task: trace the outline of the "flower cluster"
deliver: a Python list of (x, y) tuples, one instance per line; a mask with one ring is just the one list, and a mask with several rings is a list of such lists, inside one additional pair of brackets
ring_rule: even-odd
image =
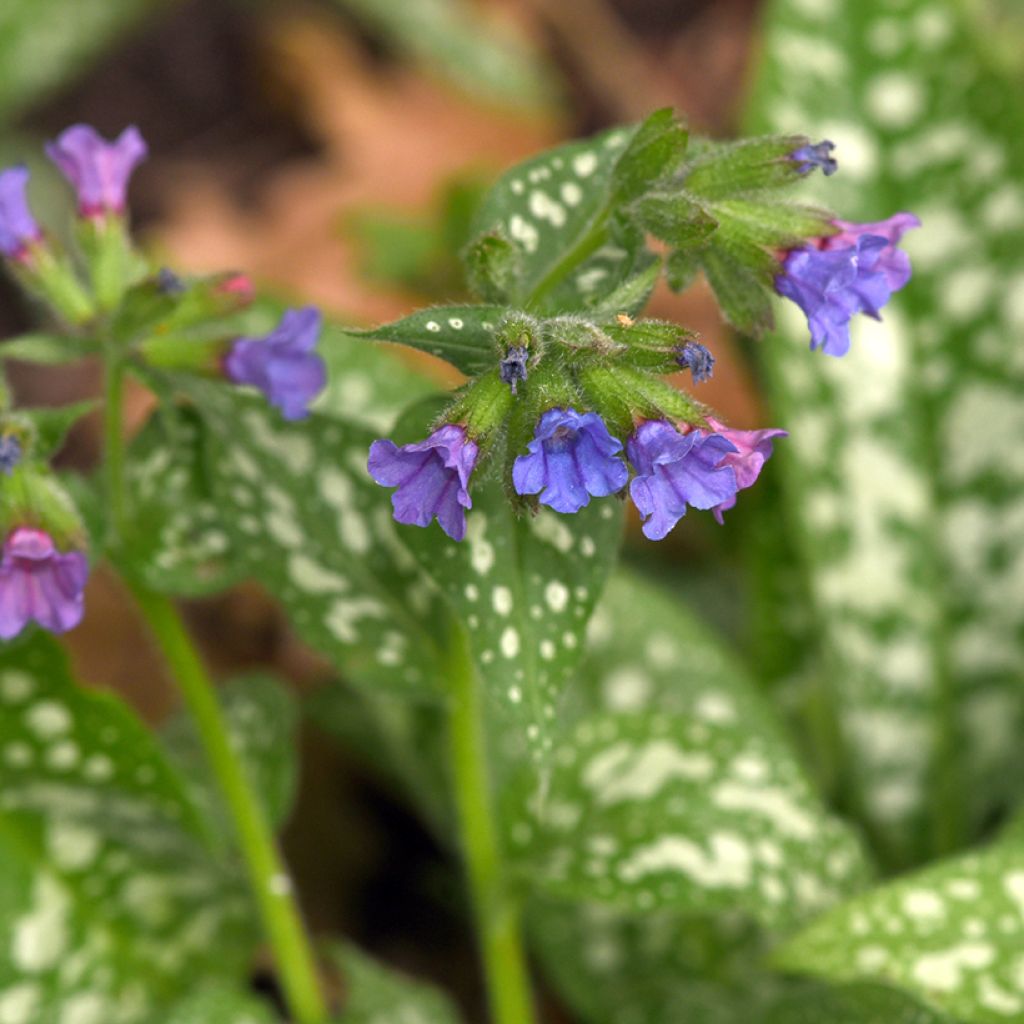
[[(102, 334), (125, 368), (140, 365), (219, 376), (237, 385), (257, 388), (287, 421), (304, 418), (326, 384), (326, 365), (316, 350), (321, 328), (321, 313), (312, 307), (284, 311), (276, 327), (261, 336), (241, 332), (236, 317), (255, 301), (253, 286), (244, 274), (230, 274), (187, 280), (165, 267), (150, 273), (127, 233), (128, 189), (134, 170), (148, 155), (147, 143), (133, 125), (109, 142), (88, 125), (75, 124), (45, 146), (45, 151), (73, 188), (77, 202), (77, 253), (66, 253), (35, 218), (29, 200), (30, 172), (22, 165), (0, 170), (0, 257), (18, 282), (41, 298), (59, 318), (85, 337)], [(69, 497), (41, 463), (31, 414), (10, 412), (6, 387), (0, 389), (0, 639), (11, 639), (32, 623), (52, 632), (64, 632), (80, 622), (88, 570), (84, 531)]]
[[(616, 494), (632, 498), (648, 539), (662, 540), (690, 508), (711, 511), (720, 524), (740, 491), (753, 486), (783, 429), (735, 430), (658, 377), (682, 369), (699, 385), (712, 376), (715, 360), (708, 348), (674, 326), (621, 313), (606, 321), (565, 314), (542, 322), (525, 313), (511, 311), (494, 335), (498, 361), (491, 377), (508, 389), (502, 400), (518, 406), (517, 416), (498, 406), (495, 391), (472, 382), (427, 440), (399, 447), (387, 440), (374, 442), (368, 471), (381, 486), (394, 487), (394, 516), (399, 522), (425, 526), (436, 518), (449, 537), (463, 538), (470, 501), (469, 478), (495, 447), (505, 446), (509, 488), (528, 506), (545, 505), (562, 514), (576, 514), (594, 499)], [(749, 240), (751, 252), (760, 248), (776, 273), (763, 275), (759, 255), (750, 273), (804, 310), (810, 324), (811, 347), (838, 356), (849, 350), (849, 321), (859, 312), (878, 319), (882, 307), (911, 277), (909, 257), (897, 247), (904, 233), (920, 223), (904, 212), (878, 223), (856, 224), (816, 211), (792, 213), (765, 212), (767, 228)], [(792, 181), (819, 170), (828, 177), (838, 170), (833, 143), (782, 138), (726, 147), (720, 165), (703, 155), (669, 181), (662, 181), (643, 226), (665, 241), (700, 233), (711, 245), (729, 209), (715, 206), (732, 173), (740, 190)], [(728, 313), (731, 294), (722, 294), (709, 272), (716, 295), (733, 322), (744, 322), (746, 310)], [(532, 438), (508, 424), (533, 424)], [(680, 249), (682, 272), (694, 261)], [(754, 330), (771, 316), (745, 320)], [(801, 245), (783, 249), (794, 236), (805, 238)], [(490, 402), (493, 410), (481, 417), (480, 407)], [(678, 203), (666, 190), (681, 189)]]
[[(604, 497), (626, 489), (643, 520), (643, 534), (653, 541), (663, 539), (690, 507), (712, 511), (721, 523), (722, 513), (735, 505), (737, 492), (753, 485), (772, 450), (772, 439), (787, 435), (781, 430), (738, 431), (709, 417), (707, 429), (682, 425), (682, 430), (668, 420), (644, 420), (625, 442), (625, 454), (634, 472), (631, 482), (622, 441), (612, 435), (598, 412), (581, 412), (571, 408), (550, 408), (540, 418), (526, 454), (516, 457), (511, 474), (515, 491), (561, 513), (572, 514), (587, 506), (592, 497)], [(369, 471), (376, 483), (397, 489), (392, 499), (397, 522), (425, 527), (436, 517), (445, 533), (457, 541), (465, 536), (465, 510), (473, 507), (467, 488), (480, 450), (463, 425), (448, 423), (433, 432), (425, 441), (398, 447), (388, 440), (375, 441), (370, 450)]]

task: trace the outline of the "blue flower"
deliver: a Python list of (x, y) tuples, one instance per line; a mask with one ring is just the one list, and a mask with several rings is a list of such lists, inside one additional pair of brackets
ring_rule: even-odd
[(279, 408), (285, 420), (298, 420), (308, 415), (309, 406), (326, 384), (326, 366), (315, 350), (321, 326), (321, 314), (314, 306), (285, 312), (277, 328), (265, 337), (236, 339), (224, 361), (225, 374), (235, 383), (252, 385), (264, 393), (271, 404)]
[(402, 524), (426, 527), (435, 517), (447, 535), (457, 541), (463, 540), (466, 528), (465, 509), (473, 507), (467, 488), (479, 453), (478, 443), (468, 438), (464, 425), (446, 424), (434, 432), (424, 441), (399, 447), (389, 440), (377, 440), (371, 445), (368, 463), (369, 473), (379, 485), (398, 488), (392, 497), (394, 519)]
[(712, 509), (734, 498), (737, 488), (736, 472), (732, 467), (722, 464), (724, 458), (738, 449), (721, 434), (694, 430), (682, 435), (668, 421), (645, 421), (627, 442), (627, 454), (637, 473), (630, 485), (630, 495), (643, 519), (643, 532), (649, 540), (663, 539), (685, 513), (688, 505), (700, 509)]
[(128, 183), (135, 168), (148, 154), (148, 148), (136, 126), (127, 127), (115, 141), (109, 143), (89, 125), (76, 124), (63, 131), (55, 141), (46, 145), (46, 152), (76, 191), (80, 215), (87, 217), (103, 216), (108, 213), (119, 214), (124, 213)]
[(29, 180), (29, 170), (23, 166), (16, 166), (0, 171), (0, 253), (12, 259), (23, 259), (29, 245), (42, 237), (42, 233), (29, 208), (25, 191)]
[(809, 144), (799, 148), (790, 154), (790, 159), (798, 163), (797, 172), (803, 175), (810, 173), (815, 167), (820, 168), (825, 176), (829, 176), (837, 171), (839, 163), (830, 155), (835, 146), (830, 140), (824, 140), (816, 144)]
[(540, 493), (539, 501), (562, 513), (575, 513), (588, 504), (591, 497), (603, 497), (624, 488), (628, 478), (628, 468), (621, 459), (622, 443), (610, 434), (600, 416), (595, 412), (580, 413), (573, 409), (553, 408), (544, 413), (536, 427), (534, 439), (528, 445), (529, 455), (517, 457), (513, 466), (513, 484), (517, 493), (524, 495)]
[(687, 368), (691, 371), (693, 382), (698, 384), (712, 378), (715, 359), (707, 347), (697, 342), (688, 341), (678, 350), (677, 361), (680, 367)]
[(0, 472), (8, 476), (22, 459), (22, 446), (18, 438), (12, 434), (0, 435)]
[(850, 349), (849, 322), (854, 314), (864, 313), (877, 319), (892, 293), (903, 287), (912, 275), (908, 255), (895, 247), (905, 231), (920, 224), (912, 214), (901, 213), (880, 223), (859, 225), (841, 221), (834, 222), (842, 229), (838, 234), (819, 240), (817, 247), (805, 247), (792, 250), (784, 257), (782, 273), (775, 278), (775, 289), (779, 294), (794, 301), (806, 314), (811, 333), (811, 347), (835, 356), (842, 356)]

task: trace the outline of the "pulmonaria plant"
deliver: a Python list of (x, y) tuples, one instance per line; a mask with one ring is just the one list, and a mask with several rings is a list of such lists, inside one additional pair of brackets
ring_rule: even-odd
[[(239, 752), (260, 758), (258, 778), (277, 765), (264, 742), (232, 743), (209, 679), (168, 594), (206, 594), (253, 575), (282, 599), (299, 633), (358, 685), (391, 685), (449, 726), (410, 752), (401, 772), (465, 855), (495, 1024), (531, 1024), (534, 1018), (520, 924), (523, 887), (558, 896), (581, 885), (584, 899), (643, 910), (658, 904), (696, 917), (723, 909), (718, 890), (704, 903), (686, 903), (698, 874), (747, 891), (761, 916), (803, 913), (858, 876), (857, 845), (814, 800), (796, 762), (769, 729), (747, 748), (722, 731), (730, 775), (721, 785), (703, 784), (720, 767), (720, 749), (669, 747), (670, 737), (699, 744), (733, 723), (733, 704), (715, 691), (694, 700), (699, 730), (682, 716), (634, 714), (637, 649), (668, 671), (676, 620), (626, 649), (614, 711), (576, 730), (560, 720), (559, 696), (582, 667), (588, 618), (613, 565), (620, 526), (613, 503), (632, 501), (645, 538), (663, 540), (691, 509), (723, 518), (758, 477), (785, 430), (733, 428), (682, 384), (700, 389), (713, 375), (716, 356), (689, 329), (642, 315), (659, 278), (678, 291), (703, 273), (729, 323), (754, 336), (768, 331), (777, 294), (797, 303), (808, 316), (812, 347), (841, 356), (855, 314), (874, 317), (911, 276), (899, 239), (918, 222), (910, 213), (860, 226), (786, 196), (813, 171), (836, 172), (832, 144), (791, 135), (726, 143), (691, 139), (670, 110), (642, 122), (560, 147), (506, 173), (483, 199), (462, 257), (475, 302), (424, 309), (384, 328), (339, 330), (311, 305), (289, 310), (261, 296), (244, 273), (194, 277), (152, 264), (131, 240), (128, 190), (148, 147), (135, 127), (108, 141), (84, 124), (67, 129), (45, 149), (76, 193), (75, 246), (69, 252), (33, 213), (25, 168), (0, 170), (0, 257), (15, 280), (42, 301), (46, 329), (12, 341), (6, 354), (50, 364), (93, 356), (104, 368), (104, 462), (95, 480), (67, 479), (48, 465), (67, 431), (92, 405), (16, 410), (0, 377), (0, 639), (36, 654), (37, 632), (64, 633), (83, 620), (90, 566), (106, 560), (123, 578), (180, 684), (221, 797), (179, 809), (169, 766), (153, 813), (143, 807), (153, 766), (113, 772), (105, 749), (87, 756), (68, 740), (63, 704), (34, 705), (32, 746), (7, 746), (5, 768), (24, 769), (41, 737), (58, 740), (38, 761), (56, 773), (82, 762), (84, 784), (132, 781), (123, 806), (167, 828), (145, 851), (147, 870), (156, 869), (158, 849), (195, 851), (207, 830), (225, 861), (188, 895), (219, 893), (244, 858), (252, 891), (248, 905), (272, 949), (289, 1018), (299, 1024), (327, 1024), (329, 1016), (312, 953), (261, 801)], [(391, 409), (359, 408), (359, 394), (426, 380), (369, 342), (396, 342), (447, 360), (465, 377), (454, 393), (414, 404), (396, 423), (393, 439), (376, 437)], [(130, 1024), (197, 1016), (156, 1004), (193, 982), (185, 970), (153, 981), (153, 1007), (123, 1000), (106, 1016)], [(122, 426), (125, 378), (150, 389), (156, 413), (129, 446)], [(555, 821), (541, 820), (549, 785), (562, 819), (594, 830), (588, 840), (544, 854)], [(650, 808), (632, 798), (655, 760), (687, 794)], [(199, 824), (216, 806), (230, 814), (238, 850), (225, 851), (216, 822), (176, 839), (171, 820)], [(84, 831), (78, 820), (45, 832), (55, 866), (85, 867), (64, 846)], [(101, 1019), (81, 1001), (41, 1009), (40, 1020)], [(378, 376), (328, 382), (343, 358), (366, 358)], [(587, 779), (619, 774), (619, 797), (609, 802)], [(29, 692), (26, 681), (0, 672), (1, 700)], [(143, 960), (172, 934), (162, 907)], [(749, 823), (755, 805), (776, 832), (768, 844)], [(151, 916), (112, 911), (119, 934)], [(2, 1002), (20, 1021), (37, 1011), (9, 1001)], [(224, 933), (250, 932), (230, 910)], [(166, 886), (168, 906), (186, 888)], [(450, 764), (432, 764), (442, 745)]]
[[(510, 492), (526, 510), (541, 504), (570, 515), (611, 494), (633, 499), (648, 539), (663, 539), (689, 508), (711, 510), (720, 523), (741, 490), (752, 486), (784, 429), (738, 430), (728, 428), (696, 399), (662, 378), (685, 369), (696, 386), (711, 378), (716, 358), (681, 327), (637, 318), (657, 275), (658, 259), (643, 248), (644, 231), (674, 247), (665, 264), (670, 284), (681, 287), (703, 268), (731, 321), (756, 333), (770, 324), (771, 315), (756, 312), (772, 290), (798, 304), (808, 316), (812, 347), (837, 356), (849, 349), (849, 321), (859, 312), (877, 318), (881, 309), (910, 278), (909, 259), (897, 246), (903, 233), (919, 222), (903, 213), (876, 224), (857, 225), (782, 199), (780, 191), (819, 168), (827, 177), (838, 169), (833, 144), (791, 137), (722, 145), (702, 144), (689, 159), (686, 132), (663, 111), (635, 129), (603, 170), (607, 193), (597, 221), (616, 242), (612, 249), (623, 265), (613, 270), (598, 263), (565, 268), (565, 280), (530, 282), (527, 269), (541, 234), (521, 213), (505, 212), (526, 191), (522, 179), (510, 180), (478, 217), (479, 236), (466, 252), (472, 282), (481, 296), (506, 307), (435, 311), (433, 319), (420, 315), (370, 333), (446, 355), (472, 378), (434, 425), (430, 440), (401, 448), (410, 471), (399, 474), (394, 446), (380, 441), (373, 446), (369, 473), (383, 486), (400, 486), (393, 500), (396, 520), (424, 527), (436, 516), (450, 537), (463, 537), (463, 510), (471, 507), (468, 473), (455, 474), (455, 459), (446, 464), (449, 486), (441, 488), (441, 457), (423, 455), (448, 430), (473, 447), (473, 466), (483, 467), (497, 454)], [(568, 214), (536, 189), (529, 200), (558, 227)], [(618, 274), (617, 285), (596, 304), (585, 293), (590, 284)], [(472, 317), (477, 355), (468, 362), (460, 338)], [(528, 172), (526, 180), (545, 181), (555, 166)], [(562, 195), (574, 197), (575, 181), (563, 183)], [(591, 162), (586, 154), (573, 164), (587, 171)]]

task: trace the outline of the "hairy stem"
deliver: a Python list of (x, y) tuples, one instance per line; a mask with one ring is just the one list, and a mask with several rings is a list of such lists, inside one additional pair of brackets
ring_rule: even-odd
[(181, 689), (184, 700), (195, 723), (209, 763), (226, 806), (229, 811), (267, 938), (272, 948), (286, 1002), (296, 1024), (325, 1024), (327, 1009), (319, 983), (312, 949), (294, 900), (291, 882), (262, 808), (246, 778), (242, 764), (231, 745), (223, 714), (213, 685), (173, 604), (165, 597), (138, 586), (133, 586), (134, 595)]
[(535, 1016), (522, 938), (520, 906), (505, 880), (489, 777), (479, 684), (470, 659), (463, 630), (454, 626), (448, 650), (448, 678), (451, 689), (450, 738), (450, 764), (458, 814), (460, 836), (465, 859), (489, 997), (492, 1024), (532, 1024)]

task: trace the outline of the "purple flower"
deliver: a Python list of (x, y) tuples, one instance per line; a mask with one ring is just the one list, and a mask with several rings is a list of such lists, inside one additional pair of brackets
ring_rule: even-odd
[(850, 349), (849, 322), (853, 315), (862, 312), (876, 318), (892, 294), (906, 284), (911, 274), (909, 257), (895, 247), (906, 230), (920, 225), (916, 217), (903, 213), (876, 224), (858, 225), (840, 221), (835, 222), (842, 230), (836, 235), (820, 240), (817, 247), (805, 247), (789, 251), (782, 262), (783, 271), (775, 280), (775, 291), (795, 302), (806, 313), (811, 333), (811, 347), (835, 356), (842, 356)]
[(277, 328), (264, 337), (236, 339), (224, 361), (225, 374), (235, 383), (252, 385), (262, 391), (271, 404), (279, 408), (284, 420), (298, 420), (308, 415), (310, 404), (326, 384), (326, 367), (320, 356), (314, 352), (321, 326), (321, 314), (314, 306), (285, 312)]
[[(749, 431), (729, 429), (712, 417), (707, 418), (716, 436), (723, 437), (733, 445), (735, 451), (726, 455), (718, 465), (722, 467), (731, 467), (735, 474), (737, 491), (748, 488), (755, 483), (764, 464), (773, 452), (773, 438), (788, 436), (788, 431), (772, 428)], [(714, 514), (719, 523), (723, 523), (723, 513), (736, 505), (736, 498), (735, 494), (714, 507)]]
[(389, 440), (377, 440), (371, 445), (368, 463), (369, 473), (379, 485), (398, 488), (392, 497), (394, 520), (404, 524), (425, 527), (436, 517), (441, 527), (453, 540), (462, 541), (466, 530), (465, 509), (473, 507), (467, 488), (479, 453), (478, 443), (468, 438), (464, 425), (446, 424), (435, 431), (424, 441), (399, 447)]
[(553, 408), (544, 413), (536, 427), (534, 439), (528, 445), (529, 455), (516, 457), (513, 467), (513, 482), (516, 492), (523, 495), (540, 493), (539, 501), (563, 513), (575, 513), (588, 504), (591, 497), (603, 497), (624, 488), (628, 478), (628, 468), (621, 459), (622, 443), (610, 434), (600, 416), (595, 411), (582, 414), (573, 409)]
[(42, 233), (29, 208), (25, 191), (29, 180), (29, 170), (21, 165), (0, 171), (0, 254), (13, 259), (23, 259), (28, 246), (42, 238)]
[(124, 213), (128, 183), (134, 168), (148, 155), (148, 148), (136, 126), (127, 127), (114, 142), (107, 142), (90, 125), (76, 124), (63, 131), (54, 142), (46, 144), (46, 154), (57, 166), (76, 191), (80, 215), (87, 217), (95, 217), (110, 213), (119, 214)]
[(697, 342), (688, 341), (678, 350), (677, 363), (683, 368), (687, 368), (691, 371), (693, 383), (698, 384), (712, 378), (715, 359), (707, 347)]
[(637, 473), (630, 485), (630, 494), (643, 519), (643, 532), (649, 540), (663, 539), (685, 513), (688, 505), (700, 509), (714, 508), (734, 498), (737, 487), (736, 471), (730, 466), (724, 465), (724, 458), (738, 451), (731, 441), (720, 434), (694, 430), (682, 435), (668, 421), (644, 421), (627, 443), (627, 454)]
[(18, 437), (12, 434), (0, 435), (0, 472), (9, 476), (22, 458), (22, 446)]
[(62, 633), (76, 626), (81, 620), (84, 608), (83, 593), (88, 573), (86, 556), (79, 551), (59, 552), (49, 534), (42, 530), (23, 526), (14, 530), (6, 540), (0, 562), (0, 638), (6, 640), (18, 635), (31, 620), (53, 633)]
[(803, 175), (810, 173), (815, 167), (820, 168), (825, 176), (829, 176), (837, 171), (839, 163), (830, 155), (835, 146), (830, 140), (824, 140), (816, 144), (809, 144), (799, 148), (790, 154), (790, 159), (798, 163), (797, 172)]

